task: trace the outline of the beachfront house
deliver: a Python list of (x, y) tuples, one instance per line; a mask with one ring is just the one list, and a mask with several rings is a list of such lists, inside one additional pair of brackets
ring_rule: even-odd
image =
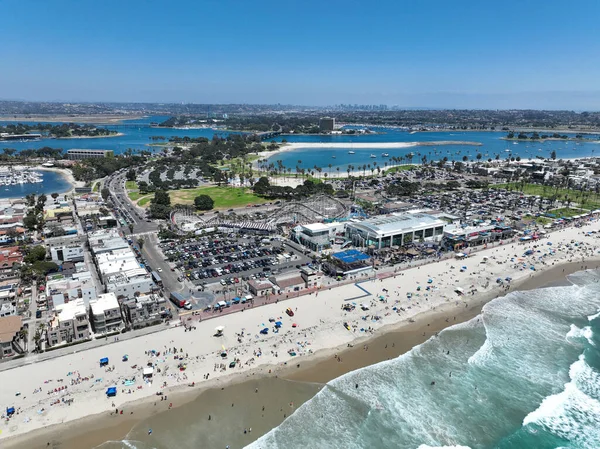
[(93, 329), (96, 334), (106, 334), (114, 332), (118, 332), (123, 328), (123, 323), (120, 306), (114, 291), (108, 293), (102, 294), (90, 301), (90, 315)]
[(20, 335), (23, 328), (22, 318), (19, 316), (7, 316), (0, 318), (0, 360), (8, 358), (24, 352), (23, 348), (20, 343), (21, 336)]
[(134, 329), (162, 323), (163, 317), (168, 316), (167, 299), (157, 294), (150, 294), (148, 295), (141, 295), (127, 300), (122, 303), (123, 314), (128, 325)]
[(49, 322), (47, 333), (47, 342), (50, 347), (65, 344), (79, 343), (90, 339), (90, 332), (88, 315), (85, 303), (83, 299), (78, 299), (55, 306), (55, 314)]

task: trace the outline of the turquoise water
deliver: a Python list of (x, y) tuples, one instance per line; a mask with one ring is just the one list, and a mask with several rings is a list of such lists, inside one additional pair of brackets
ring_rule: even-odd
[(0, 186), (0, 198), (13, 198), (24, 197), (29, 194), (34, 193), (38, 195), (44, 193), (48, 195), (55, 192), (58, 193), (63, 193), (68, 191), (73, 187), (63, 176), (58, 173), (50, 171), (40, 171), (43, 175), (43, 183), (27, 184), (22, 184), (6, 186)]
[(414, 448), (541, 449), (572, 448), (591, 449), (600, 446), (600, 275), (587, 272), (570, 277), (575, 285), (512, 293), (487, 304), (482, 315), (466, 323), (454, 326), (399, 358), (355, 371), (334, 380), (278, 427), (251, 445), (247, 449), (342, 448)]
[[(498, 155), (503, 159), (510, 155), (524, 159), (534, 158), (538, 156), (549, 157), (552, 151), (556, 151), (558, 158), (573, 158), (594, 156), (600, 147), (596, 142), (581, 142), (547, 141), (543, 143), (521, 142), (509, 142), (501, 139), (507, 134), (503, 132), (432, 132), (411, 134), (398, 129), (376, 128), (377, 134), (354, 136), (346, 135), (332, 136), (300, 135), (283, 137), (290, 142), (325, 142), (346, 143), (347, 147), (332, 149), (315, 149), (299, 148), (294, 151), (279, 153), (269, 158), (270, 162), (277, 164), (278, 159), (295, 172), (296, 166), (310, 170), (316, 165), (328, 172), (331, 163), (331, 173), (345, 172), (350, 164), (356, 166), (365, 164), (385, 168), (385, 163), (392, 164), (389, 158), (382, 157), (382, 153), (389, 153), (390, 157), (395, 156), (405, 156), (410, 153), (414, 154), (413, 163), (420, 163), (423, 156), (430, 160), (439, 160), (446, 157), (450, 160), (461, 160), (465, 155), (474, 160), (477, 154), (482, 153), (482, 160), (493, 159)], [(203, 137), (212, 138), (214, 134), (226, 136), (227, 132), (211, 129), (186, 129), (152, 128), (148, 125), (152, 122), (160, 122), (169, 117), (154, 116), (136, 120), (124, 121), (128, 125), (135, 125), (125, 127), (100, 125), (124, 134), (123, 136), (91, 139), (45, 139), (33, 142), (0, 142), (0, 151), (4, 148), (13, 148), (19, 150), (48, 146), (53, 148), (72, 149), (112, 149), (117, 155), (130, 148), (136, 150), (152, 150), (161, 148), (147, 146), (153, 142), (149, 137), (156, 136), (172, 137), (176, 136)], [(438, 142), (441, 141), (465, 141), (482, 143), (481, 146), (460, 145), (420, 146), (396, 149), (384, 148), (361, 149), (352, 146), (356, 143), (421, 142)], [(600, 139), (597, 135), (587, 135), (592, 139)], [(347, 154), (349, 150), (356, 151), (354, 155)], [(371, 153), (377, 158), (370, 158)], [(11, 122), (0, 122), (0, 125)], [(281, 137), (275, 140), (281, 141)]]

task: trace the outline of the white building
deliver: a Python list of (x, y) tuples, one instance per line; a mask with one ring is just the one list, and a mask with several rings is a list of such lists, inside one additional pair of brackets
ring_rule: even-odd
[(67, 344), (86, 340), (90, 338), (89, 320), (86, 306), (82, 298), (56, 306), (56, 315), (50, 320), (47, 332), (47, 339), (49, 346), (54, 346), (65, 343)]
[(447, 222), (429, 215), (420, 213), (395, 213), (388, 215), (380, 216), (361, 221), (348, 222), (346, 226), (346, 234), (356, 246), (366, 247), (372, 245), (379, 249), (394, 246), (400, 246), (415, 241), (441, 241)]
[(47, 278), (45, 294), (47, 295), (49, 309), (65, 303), (79, 299), (82, 299), (87, 306), (92, 298), (96, 298), (97, 294), (96, 286), (92, 278), (92, 274), (88, 271), (72, 273), (71, 277), (66, 277), (60, 274), (52, 275)]
[(64, 262), (80, 262), (84, 261), (84, 248), (78, 244), (73, 245), (53, 247), (50, 250), (52, 261), (59, 265), (60, 265)]
[(113, 292), (102, 294), (90, 301), (90, 314), (91, 316), (93, 329), (96, 334), (103, 334), (118, 331), (122, 328), (123, 324), (119, 303), (116, 296)]
[(106, 278), (105, 285), (106, 291), (114, 293), (118, 299), (132, 298), (137, 294), (146, 294), (152, 292), (158, 288), (152, 279), (151, 275), (144, 269), (139, 267), (115, 274), (114, 274)]
[(96, 263), (99, 274), (104, 283), (106, 283), (108, 278), (114, 275), (132, 270), (139, 269), (140, 265), (135, 255), (131, 249), (128, 247), (126, 248), (118, 249), (108, 252), (104, 252), (96, 255)]
[(303, 245), (315, 251), (320, 251), (331, 246), (332, 241), (334, 241), (337, 233), (344, 234), (345, 223), (340, 223), (334, 222), (332, 223), (315, 223), (303, 225), (299, 225), (294, 228), (293, 233), (294, 240)]

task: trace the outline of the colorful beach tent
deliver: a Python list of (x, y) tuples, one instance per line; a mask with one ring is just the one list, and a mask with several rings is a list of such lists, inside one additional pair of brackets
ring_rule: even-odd
[(106, 358), (101, 358), (100, 361), (100, 366), (103, 366), (108, 365), (109, 361), (109, 359), (105, 357)]
[(106, 395), (110, 397), (116, 396), (117, 392), (117, 391), (116, 387), (109, 387), (106, 392)]
[(11, 407), (7, 408), (6, 412), (8, 416), (10, 416), (15, 413), (15, 409), (14, 407)]

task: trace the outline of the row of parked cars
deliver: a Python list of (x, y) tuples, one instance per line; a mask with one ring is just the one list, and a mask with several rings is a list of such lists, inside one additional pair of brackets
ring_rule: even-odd
[(210, 267), (205, 269), (186, 271), (186, 277), (196, 280), (211, 278), (227, 275), (234, 273), (240, 273), (258, 268), (270, 268), (270, 266), (277, 265), (278, 261), (277, 258), (270, 257), (272, 258), (268, 258), (246, 261), (233, 264), (228, 264), (221, 267)]

